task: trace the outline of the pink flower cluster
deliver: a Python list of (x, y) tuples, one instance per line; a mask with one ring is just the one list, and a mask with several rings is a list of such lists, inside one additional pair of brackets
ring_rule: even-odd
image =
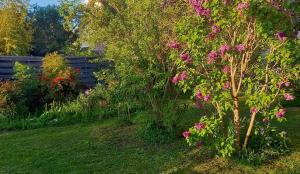
[(219, 32), (221, 32), (221, 28), (214, 24), (211, 26), (211, 31), (208, 36), (209, 39), (214, 39)]
[(197, 92), (195, 96), (197, 100), (202, 100), (202, 99), (207, 102), (208, 102), (212, 99), (210, 95), (208, 94), (207, 93), (204, 97), (203, 95), (200, 91), (198, 92)]
[(218, 52), (216, 51), (211, 51), (208, 55), (208, 64), (212, 64), (218, 57)]
[(246, 3), (239, 3), (237, 7), (237, 10), (240, 11), (241, 11), (250, 7), (250, 4), (245, 2)]
[(278, 88), (282, 87), (284, 84), (285, 87), (289, 87), (291, 83), (289, 81), (285, 82), (282, 81), (282, 82), (277, 83), (276, 86)]
[(194, 129), (197, 129), (199, 131), (205, 129), (206, 126), (205, 123), (199, 122), (200, 123), (196, 123), (194, 127), (196, 128)]
[(186, 52), (183, 53), (182, 52), (180, 56), (183, 61), (187, 64), (191, 64), (193, 61), (190, 55)]
[(181, 72), (179, 75), (174, 76), (172, 79), (172, 83), (177, 84), (181, 81), (185, 80), (187, 78), (188, 74), (186, 71)]
[(168, 45), (170, 48), (175, 49), (180, 49), (181, 47), (179, 43), (175, 41), (170, 41)]
[(196, 96), (197, 101), (198, 100), (201, 100), (203, 97), (202, 93), (198, 91), (195, 96)]
[(182, 133), (183, 137), (187, 139), (188, 138), (192, 135), (191, 134), (189, 131), (185, 131)]
[(292, 95), (288, 93), (287, 93), (283, 95), (285, 96), (284, 97), (286, 101), (291, 101), (295, 99), (295, 96)]
[(231, 88), (231, 82), (230, 81), (226, 81), (223, 87), (224, 90), (227, 90)]
[(190, 5), (192, 6), (195, 11), (197, 15), (205, 17), (209, 17), (211, 13), (211, 10), (207, 9), (206, 9), (202, 6), (203, 2), (202, 0), (189, 0)]
[(222, 71), (223, 71), (224, 74), (230, 74), (231, 70), (232, 69), (228, 66), (224, 66)]
[[(219, 56), (224, 57), (225, 54), (230, 51), (231, 47), (227, 44), (223, 44), (219, 49), (219, 51), (211, 51), (208, 55), (208, 64), (211, 64), (215, 62), (215, 61)], [(240, 46), (236, 46), (240, 49), (239, 50), (243, 49), (239, 47), (243, 46), (242, 45), (242, 44)]]
[(244, 49), (246, 49), (244, 44), (240, 44), (235, 47), (238, 52), (241, 53), (244, 51), (246, 50)]
[(278, 109), (280, 110), (276, 113), (276, 117), (279, 118), (283, 118), (285, 116), (286, 112), (286, 110), (284, 109)]
[(230, 46), (227, 44), (225, 44), (221, 46), (219, 50), (220, 53), (222, 57), (225, 55), (225, 52), (226, 54), (229, 50), (230, 52)]
[(211, 96), (208, 94), (204, 96), (203, 99), (204, 101), (209, 102), (211, 100)]
[(222, 31), (221, 30), (218, 26), (214, 25), (210, 28), (212, 28), (212, 32), (214, 33), (218, 33)]

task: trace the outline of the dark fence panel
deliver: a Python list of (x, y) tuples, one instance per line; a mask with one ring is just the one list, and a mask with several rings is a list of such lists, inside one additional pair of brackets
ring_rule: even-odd
[[(80, 68), (81, 71), (79, 79), (81, 83), (85, 84), (87, 86), (95, 86), (96, 82), (96, 80), (94, 77), (93, 72), (100, 69), (107, 67), (107, 63), (91, 63), (92, 58), (84, 57), (65, 57), (65, 58), (72, 68)], [(42, 61), (43, 57), (37, 57), (17, 56), (18, 57), (12, 56), (0, 56), (0, 80), (9, 80), (13, 78), (13, 73), (14, 75), (13, 69), (15, 62), (19, 62), (26, 65), (33, 67), (38, 71), (42, 70), (41, 69)]]

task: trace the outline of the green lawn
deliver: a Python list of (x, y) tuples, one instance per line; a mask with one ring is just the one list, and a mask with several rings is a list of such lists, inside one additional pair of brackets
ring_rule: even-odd
[(143, 173), (147, 174), (152, 173), (232, 173), (263, 173), (300, 173), (300, 108), (291, 108), (289, 111), (289, 122), (284, 124), (287, 128), (294, 145), (294, 149), (292, 153), (277, 160), (269, 164), (257, 167), (253, 167), (229, 160), (225, 160), (221, 158), (212, 158), (204, 152), (188, 147), (182, 138), (171, 143), (160, 146), (151, 146), (144, 143), (136, 136), (137, 130), (136, 126), (118, 126), (116, 118), (92, 124), (83, 124), (61, 127), (55, 127), (24, 131), (4, 132), (0, 133), (0, 173), (26, 173), (30, 174), (65, 173), (110, 173), (114, 174), (133, 173)]

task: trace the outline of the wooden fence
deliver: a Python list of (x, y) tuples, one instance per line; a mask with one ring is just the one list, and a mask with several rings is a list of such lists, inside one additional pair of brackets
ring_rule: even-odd
[[(90, 63), (91, 58), (83, 57), (65, 57), (65, 58), (70, 65), (71, 67), (80, 69), (80, 82), (86, 85), (87, 86), (95, 86), (96, 82), (96, 80), (94, 77), (93, 72), (96, 70), (107, 67), (107, 64), (103, 63)], [(17, 61), (21, 63), (32, 67), (39, 71), (41, 70), (42, 61), (43, 57), (27, 57), (17, 56), (19, 57), (11, 56), (0, 56), (0, 80), (8, 80), (13, 78), (14, 71), (13, 70), (14, 65)]]

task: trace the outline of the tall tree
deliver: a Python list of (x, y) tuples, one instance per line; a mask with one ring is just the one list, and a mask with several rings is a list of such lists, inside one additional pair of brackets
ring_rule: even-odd
[(30, 23), (27, 18), (28, 0), (0, 0), (0, 55), (26, 55), (29, 50), (30, 50), (31, 46), (32, 32)]
[(63, 52), (63, 48), (72, 40), (72, 33), (65, 30), (63, 26), (63, 19), (59, 14), (57, 6), (50, 6), (44, 7), (34, 6), (32, 10), (29, 15), (32, 20), (33, 28), (34, 26), (33, 43), (33, 49), (31, 54), (38, 56), (43, 56), (47, 53), (56, 51)]

